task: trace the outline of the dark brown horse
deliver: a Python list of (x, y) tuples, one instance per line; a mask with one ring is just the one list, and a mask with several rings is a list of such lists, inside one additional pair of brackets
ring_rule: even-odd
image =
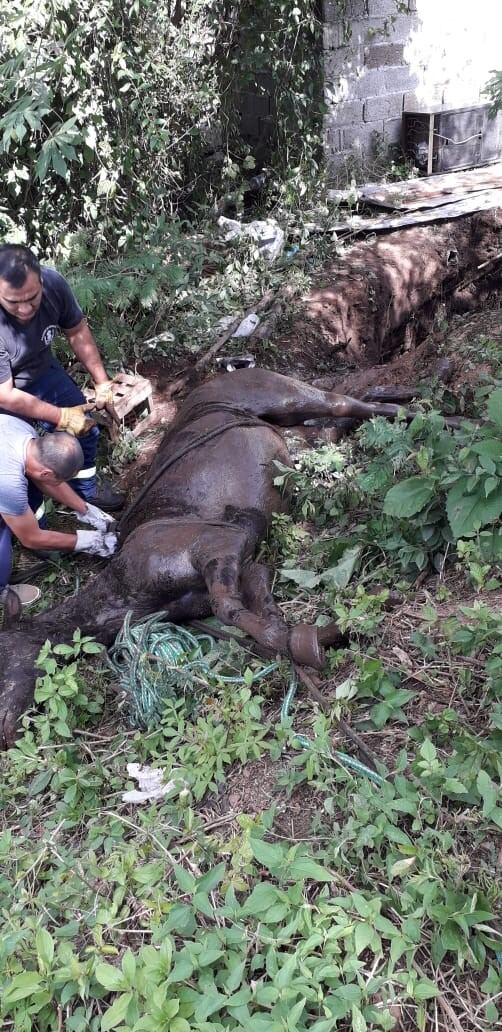
[[(271, 594), (269, 571), (253, 559), (258, 543), (265, 535), (273, 513), (283, 509), (283, 500), (274, 485), (274, 460), (290, 465), (289, 451), (277, 426), (290, 426), (324, 416), (335, 422), (360, 421), (378, 413), (392, 419), (398, 412), (398, 404), (367, 403), (308, 386), (288, 377), (260, 369), (246, 369), (218, 377), (194, 390), (183, 403), (176, 419), (161, 442), (148, 481), (120, 524), (121, 551), (76, 596), (16, 627), (6, 627), (0, 635), (1, 686), (0, 691), (0, 745), (6, 747), (14, 739), (18, 718), (32, 702), (35, 678), (33, 661), (46, 638), (54, 642), (71, 641), (75, 627), (109, 645), (130, 610), (135, 620), (162, 609), (169, 620), (181, 622), (215, 613), (223, 622), (242, 629), (264, 648), (319, 668), (323, 663), (322, 645), (331, 637), (324, 632), (320, 642), (317, 628), (289, 629)], [(332, 628), (332, 641), (338, 632)]]

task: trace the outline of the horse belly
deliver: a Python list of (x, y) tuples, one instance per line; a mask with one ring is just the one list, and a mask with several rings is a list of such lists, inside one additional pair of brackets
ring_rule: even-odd
[(274, 459), (286, 463), (290, 460), (286, 447), (276, 433), (265, 427), (232, 429), (200, 448), (190, 452), (154, 484), (148, 498), (149, 505), (157, 512), (163, 503), (171, 510), (181, 511), (204, 519), (223, 520), (227, 508), (259, 511), (268, 521), (274, 511), (282, 509), (282, 499), (272, 483), (275, 475)]

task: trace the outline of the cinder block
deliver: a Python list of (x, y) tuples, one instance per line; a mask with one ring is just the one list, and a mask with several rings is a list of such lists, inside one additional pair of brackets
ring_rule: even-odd
[(380, 118), (385, 119), (397, 118), (401, 116), (403, 105), (403, 93), (398, 93), (385, 96), (369, 98), (364, 102), (364, 122), (371, 122)]
[(357, 126), (342, 129), (342, 146), (344, 150), (350, 150), (361, 153), (372, 154), (375, 148), (375, 137), (383, 134), (383, 121), (380, 120), (370, 124), (363, 123)]
[(368, 68), (380, 68), (386, 66), (394, 66), (401, 65), (404, 60), (404, 44), (388, 43), (375, 43), (365, 48), (364, 53), (364, 57), (365, 63)]
[(383, 136), (385, 143), (392, 145), (402, 144), (402, 118), (392, 118), (384, 121)]
[(359, 99), (354, 101), (347, 101), (331, 106), (325, 116), (324, 124), (326, 128), (337, 128), (343, 126), (350, 125), (363, 121), (363, 102)]
[(328, 173), (338, 188), (341, 188), (350, 184), (354, 174), (355, 157), (353, 152), (346, 151), (326, 155)]
[(368, 0), (346, 0), (346, 14), (350, 19), (363, 18), (368, 15)]
[(384, 84), (384, 91), (392, 93), (402, 91), (403, 93), (412, 91), (418, 84), (418, 76), (406, 65), (385, 68), (379, 74), (383, 74)]
[(408, 14), (400, 14), (395, 17), (389, 25), (389, 32), (388, 36), (389, 42), (396, 43), (406, 43), (409, 39), (413, 31), (419, 27), (420, 23), (419, 17), (415, 12)]
[(337, 129), (329, 128), (324, 132), (325, 148), (329, 153), (341, 151), (342, 147), (342, 140), (341, 131)]
[[(379, 69), (372, 69), (370, 70), (365, 70), (350, 82), (350, 99), (360, 99), (365, 100), (369, 97), (373, 97), (385, 94), (386, 90), (385, 87), (384, 72)], [(392, 89), (388, 92), (394, 92)]]
[(356, 46), (342, 47), (335, 50), (329, 50), (324, 52), (324, 72), (325, 76), (328, 80), (332, 80), (342, 75), (346, 77), (354, 75), (362, 69), (364, 62), (362, 47)]
[(395, 0), (368, 0), (368, 14), (370, 18), (374, 17), (379, 18), (387, 18), (393, 15), (396, 15), (396, 4)]
[(438, 109), (442, 108), (443, 85), (435, 85), (427, 88), (426, 94), (415, 92), (405, 92), (403, 100), (403, 110), (413, 112), (427, 111), (431, 108)]
[(368, 0), (347, 0), (341, 10), (339, 0), (324, 0), (323, 5), (323, 18), (324, 22), (333, 23), (340, 21), (341, 16), (349, 20), (366, 17), (368, 12)]
[(349, 44), (362, 46), (376, 42), (382, 42), (386, 41), (388, 37), (383, 30), (384, 22), (380, 19), (371, 19), (367, 18), (363, 20), (355, 20), (350, 23), (350, 35)]

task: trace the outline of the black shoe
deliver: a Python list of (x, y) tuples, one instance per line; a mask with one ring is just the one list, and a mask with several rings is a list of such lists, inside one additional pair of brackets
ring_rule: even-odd
[(85, 498), (85, 501), (109, 513), (117, 511), (123, 508), (126, 500), (125, 493), (114, 491), (110, 483), (104, 480), (97, 483), (95, 495)]

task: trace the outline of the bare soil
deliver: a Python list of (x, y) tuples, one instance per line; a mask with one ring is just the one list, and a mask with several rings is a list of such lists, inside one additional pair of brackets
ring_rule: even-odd
[(493, 260), (501, 253), (502, 227), (502, 211), (496, 210), (441, 224), (414, 227), (357, 243), (325, 268), (319, 283), (310, 293), (288, 332), (291, 341), (301, 338), (304, 352), (323, 344), (325, 352), (359, 368), (382, 364), (398, 351), (414, 349), (432, 329), (439, 303), (446, 307), (446, 313), (471, 310), (485, 304), (499, 290), (502, 280), (502, 264)]

